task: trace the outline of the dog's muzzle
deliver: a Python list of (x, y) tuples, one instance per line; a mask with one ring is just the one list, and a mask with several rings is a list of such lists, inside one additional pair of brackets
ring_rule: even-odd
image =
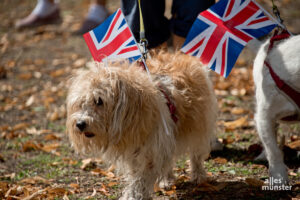
[(87, 125), (88, 124), (84, 121), (78, 121), (77, 123), (76, 121), (76, 126), (80, 131), (82, 133), (87, 137), (90, 138), (95, 136), (95, 134), (91, 132), (85, 132), (84, 130), (86, 129)]
[(85, 129), (87, 124), (86, 123), (85, 121), (78, 121), (77, 123), (76, 121), (76, 126), (81, 132), (85, 130), (83, 129)]

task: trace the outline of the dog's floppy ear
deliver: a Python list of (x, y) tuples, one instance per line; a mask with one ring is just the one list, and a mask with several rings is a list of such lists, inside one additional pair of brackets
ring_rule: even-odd
[(122, 132), (126, 131), (128, 127), (133, 127), (131, 126), (138, 121), (134, 118), (137, 118), (138, 113), (138, 110), (141, 109), (142, 98), (137, 89), (129, 85), (130, 84), (125, 81), (120, 79), (117, 79), (115, 87), (116, 87), (116, 91), (115, 104), (113, 109), (113, 113), (111, 126), (109, 132), (114, 136), (121, 137)]

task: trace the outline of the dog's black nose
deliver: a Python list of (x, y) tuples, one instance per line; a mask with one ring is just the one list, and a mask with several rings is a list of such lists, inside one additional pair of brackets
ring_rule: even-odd
[(81, 131), (83, 131), (86, 127), (86, 122), (84, 121), (79, 121), (76, 123), (76, 127)]

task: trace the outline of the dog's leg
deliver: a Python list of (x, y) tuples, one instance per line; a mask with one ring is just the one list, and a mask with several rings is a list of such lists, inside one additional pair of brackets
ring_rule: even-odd
[(271, 114), (266, 111), (263, 107), (263, 106), (258, 104), (258, 106), (257, 113), (255, 118), (259, 135), (260, 138), (263, 144), (267, 157), (269, 164), (269, 170), (270, 176), (276, 179), (281, 179), (282, 183), (286, 183), (288, 181), (287, 168), (283, 161), (283, 156), (281, 151), (277, 144), (277, 140), (275, 132), (276, 130), (276, 119), (274, 115), (270, 116)]
[[(268, 161), (267, 158), (265, 149), (263, 149), (261, 153), (254, 159), (257, 161)], [(276, 122), (275, 131), (275, 138), (277, 141), (277, 136), (279, 124), (277, 123)]]
[[(130, 165), (129, 165), (126, 173), (127, 175), (127, 180), (128, 184), (125, 189), (124, 188), (123, 194), (120, 200), (146, 200), (151, 199), (151, 193), (153, 190), (155, 181), (157, 180), (158, 176), (158, 171), (157, 166), (153, 159), (149, 159), (145, 160), (146, 156), (144, 155), (143, 155), (132, 161)], [(141, 161), (145, 161), (146, 162), (141, 162)]]
[(174, 165), (171, 165), (171, 167), (170, 165), (167, 173), (162, 179), (159, 183), (159, 187), (161, 188), (170, 189), (171, 187), (175, 182), (175, 177), (173, 173), (172, 166)]
[(206, 177), (206, 172), (203, 165), (204, 163), (204, 159), (208, 156), (200, 154), (201, 151), (194, 151), (192, 152), (191, 153), (191, 181), (192, 181), (199, 184), (204, 182), (208, 179)]
[(134, 200), (146, 200), (151, 199), (151, 195), (150, 191), (154, 190), (153, 189), (156, 178), (155, 174), (151, 174), (151, 172), (144, 172), (144, 174), (139, 177), (130, 175), (127, 180), (128, 182), (128, 184), (124, 190), (121, 198), (119, 199), (122, 200), (129, 200), (127, 199)]

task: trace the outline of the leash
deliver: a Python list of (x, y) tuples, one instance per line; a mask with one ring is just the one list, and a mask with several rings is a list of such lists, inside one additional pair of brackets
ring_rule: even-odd
[[(148, 68), (145, 62), (147, 58), (148, 50), (147, 48), (148, 42), (145, 36), (145, 31), (143, 18), (141, 6), (141, 0), (138, 0), (139, 11), (140, 23), (140, 39), (139, 44), (141, 48), (142, 57), (142, 61), (140, 63), (144, 70), (146, 70), (150, 78), (150, 73)], [(167, 104), (171, 117), (175, 124), (178, 120), (178, 119), (175, 114), (176, 112), (176, 107), (174, 103), (171, 100), (164, 89), (159, 85), (159, 89), (167, 101), (166, 105)], [(167, 128), (166, 123), (164, 120), (164, 118), (162, 118), (166, 130), (167, 132)]]
[(141, 0), (138, 0), (139, 9), (140, 25), (140, 39), (139, 43), (142, 48), (142, 55), (144, 60), (148, 59), (147, 58), (147, 54), (148, 52), (147, 48), (148, 42), (145, 36), (145, 31), (143, 17), (141, 7)]
[(283, 23), (283, 21), (280, 16), (280, 13), (277, 6), (275, 5), (274, 0), (270, 0), (272, 1), (272, 6), (274, 15), (276, 15), (277, 19), (275, 18), (260, 5), (254, 0), (251, 1), (258, 6), (268, 17), (278, 24), (278, 28), (279, 27), (283, 29), (288, 31), (289, 33), (290, 35), (294, 35), (290, 32), (289, 32), (286, 27)]

